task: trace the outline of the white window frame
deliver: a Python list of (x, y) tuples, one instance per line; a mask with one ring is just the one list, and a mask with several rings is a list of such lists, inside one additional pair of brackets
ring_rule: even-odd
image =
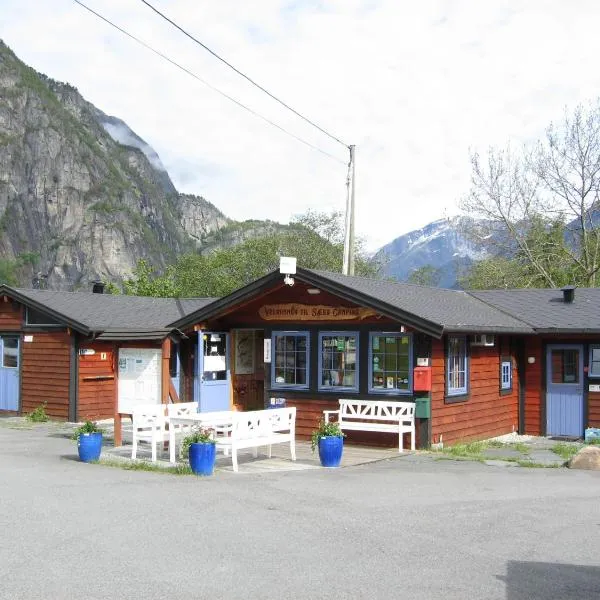
[[(465, 336), (456, 335), (458, 336), (449, 336), (447, 342), (446, 373), (446, 396), (450, 398), (454, 397), (465, 396), (468, 394), (469, 382), (469, 359), (467, 339)], [(454, 371), (453, 367), (455, 360), (460, 360), (460, 358), (450, 354), (451, 342), (454, 338), (461, 341), (464, 349), (462, 368), (458, 371), (464, 371), (464, 386), (458, 387), (451, 386), (451, 375)]]
[[(593, 351), (596, 350), (600, 352), (600, 344), (590, 344), (589, 349), (588, 377), (593, 378), (600, 378), (600, 361), (593, 361)], [(598, 370), (594, 372), (594, 362), (598, 363)]]
[(500, 386), (502, 391), (512, 390), (512, 360), (501, 360), (500, 379)]

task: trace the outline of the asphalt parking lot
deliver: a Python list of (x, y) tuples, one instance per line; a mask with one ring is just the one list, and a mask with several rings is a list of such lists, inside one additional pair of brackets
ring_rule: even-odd
[(219, 473), (211, 479), (132, 471), (77, 462), (75, 444), (49, 429), (16, 430), (0, 426), (0, 531), (0, 599), (151, 599), (396, 598), (419, 599), (589, 599), (600, 597), (600, 473), (554, 469), (510, 469), (473, 462), (439, 461), (427, 456), (408, 456), (336, 470), (317, 469), (256, 474)]

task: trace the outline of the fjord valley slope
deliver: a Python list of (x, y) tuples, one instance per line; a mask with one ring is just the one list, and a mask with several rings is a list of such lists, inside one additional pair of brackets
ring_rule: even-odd
[(8, 47), (0, 41), (0, 256), (3, 261), (21, 265), (19, 284), (27, 283), (36, 271), (48, 276), (48, 288), (75, 289), (98, 277), (116, 281), (130, 273), (139, 259), (144, 258), (160, 268), (173, 261), (177, 255), (197, 248), (205, 238), (231, 222), (219, 210), (203, 198), (178, 193), (155, 152), (121, 120), (106, 115), (84, 99), (73, 86), (54, 81), (38, 73), (20, 61)]

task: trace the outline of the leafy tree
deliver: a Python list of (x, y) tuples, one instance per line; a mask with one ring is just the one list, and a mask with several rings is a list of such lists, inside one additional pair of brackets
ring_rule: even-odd
[(410, 274), (407, 281), (410, 283), (420, 285), (434, 287), (439, 285), (441, 278), (441, 271), (432, 265), (426, 265), (413, 270)]
[(486, 159), (475, 153), (472, 157), (471, 191), (461, 204), (464, 210), (479, 220), (466, 234), (487, 248), (494, 257), (500, 256), (508, 260), (488, 262), (481, 267), (474, 267), (475, 278), (479, 281), (483, 273), (496, 274), (488, 281), (511, 281), (526, 286), (558, 287), (566, 283), (584, 286), (597, 286), (600, 267), (600, 216), (598, 203), (600, 192), (600, 102), (587, 107), (579, 106), (560, 123), (549, 126), (543, 139), (519, 151), (491, 149)]
[[(343, 257), (343, 235), (341, 231), (341, 215), (337, 212), (332, 214), (309, 212), (294, 219), (288, 231), (284, 233), (275, 233), (259, 238), (252, 238), (232, 247), (222, 248), (205, 255), (190, 254), (180, 257), (174, 266), (167, 269), (164, 274), (160, 274), (145, 261), (140, 261), (132, 276), (124, 284), (126, 294), (180, 297), (218, 297), (226, 295), (238, 288), (253, 281), (278, 268), (280, 256), (296, 256), (301, 267), (341, 272)], [(367, 257), (359, 241), (356, 252), (356, 274), (376, 277), (379, 273), (379, 265)]]
[(6, 284), (10, 286), (17, 285), (18, 281), (17, 272), (19, 264), (15, 261), (4, 259), (0, 259), (0, 284)]

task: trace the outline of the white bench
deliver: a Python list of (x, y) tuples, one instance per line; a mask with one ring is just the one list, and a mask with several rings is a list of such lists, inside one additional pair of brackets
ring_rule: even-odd
[(217, 448), (222, 448), (226, 455), (230, 449), (232, 456), (232, 463), (234, 472), (238, 472), (237, 450), (247, 448), (253, 448), (253, 456), (258, 457), (258, 447), (268, 446), (268, 456), (271, 457), (271, 444), (290, 442), (291, 460), (296, 461), (295, 446), (295, 429), (296, 407), (264, 410), (232, 413), (230, 436), (217, 438)]
[(411, 433), (411, 450), (415, 451), (415, 422), (414, 417), (415, 403), (388, 400), (361, 400), (339, 399), (340, 410), (324, 410), (324, 418), (327, 423), (330, 419), (330, 415), (338, 414), (338, 422), (341, 430), (352, 430), (399, 433), (399, 452), (403, 452), (403, 433)]

